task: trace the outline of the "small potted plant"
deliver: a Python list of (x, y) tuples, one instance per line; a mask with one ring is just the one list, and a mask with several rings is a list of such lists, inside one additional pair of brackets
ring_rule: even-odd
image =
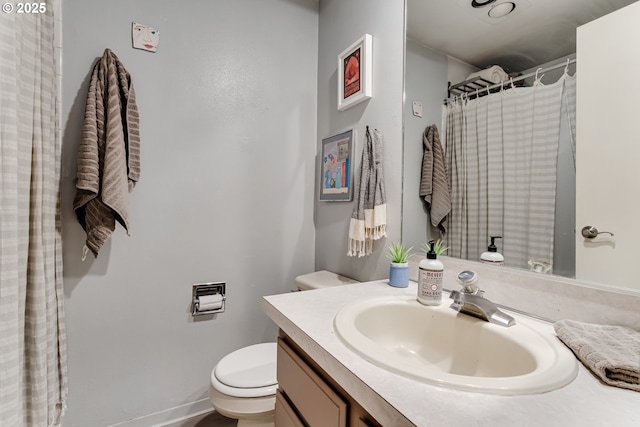
[(412, 247), (407, 249), (402, 243), (393, 243), (389, 248), (388, 258), (391, 260), (389, 278), (389, 283), (391, 286), (403, 288), (408, 286), (409, 282), (408, 265), (408, 259), (411, 254)]

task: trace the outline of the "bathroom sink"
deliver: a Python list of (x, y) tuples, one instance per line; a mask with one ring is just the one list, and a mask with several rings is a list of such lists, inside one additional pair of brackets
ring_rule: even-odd
[(359, 300), (346, 306), (339, 311), (334, 320), (334, 327), (341, 340), (353, 351), (374, 364), (389, 371), (423, 382), (468, 391), (505, 395), (534, 394), (553, 390), (569, 384), (577, 376), (578, 364), (572, 352), (557, 338), (550, 325), (523, 316), (513, 315), (517, 324), (509, 328), (493, 324), (450, 309), (446, 299), (441, 306), (433, 307), (421, 305), (414, 297), (394, 296)]

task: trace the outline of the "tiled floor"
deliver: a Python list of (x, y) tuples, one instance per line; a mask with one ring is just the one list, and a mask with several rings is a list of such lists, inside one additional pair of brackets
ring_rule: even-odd
[(167, 425), (164, 427), (235, 427), (237, 424), (237, 420), (233, 420), (225, 417), (215, 412), (209, 413)]

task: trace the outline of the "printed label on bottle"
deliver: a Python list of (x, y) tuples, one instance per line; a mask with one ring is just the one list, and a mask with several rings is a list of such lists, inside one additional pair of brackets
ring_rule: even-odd
[(419, 283), (418, 297), (426, 300), (439, 301), (442, 297), (442, 293), (443, 271), (441, 270), (435, 271), (419, 268), (419, 278), (418, 285)]

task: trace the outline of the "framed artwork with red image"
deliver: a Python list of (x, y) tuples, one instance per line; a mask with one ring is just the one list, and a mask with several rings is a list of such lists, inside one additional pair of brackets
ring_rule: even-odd
[(338, 58), (338, 110), (344, 110), (353, 106), (372, 97), (372, 35), (365, 34), (340, 54)]

